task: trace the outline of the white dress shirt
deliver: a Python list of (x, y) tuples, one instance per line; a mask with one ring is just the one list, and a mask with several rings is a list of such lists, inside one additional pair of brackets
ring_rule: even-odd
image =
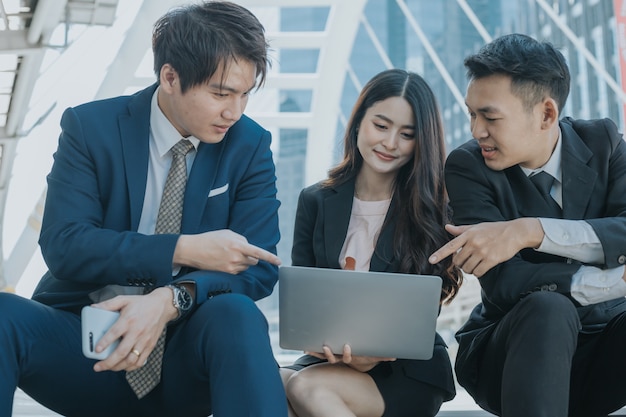
[[(144, 234), (154, 234), (159, 207), (166, 180), (172, 161), (172, 155), (170, 150), (182, 137), (160, 109), (157, 100), (159, 88), (157, 88), (152, 98), (150, 118), (149, 158), (147, 180), (142, 211), (138, 228), (138, 232)], [(189, 174), (200, 140), (191, 136), (186, 138), (195, 146), (186, 156), (187, 173)]]

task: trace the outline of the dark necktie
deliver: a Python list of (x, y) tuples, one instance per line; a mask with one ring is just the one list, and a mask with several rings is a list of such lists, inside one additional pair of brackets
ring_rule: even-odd
[(558, 204), (552, 197), (550, 193), (554, 180), (553, 176), (544, 171), (542, 171), (530, 177), (530, 179), (540, 192), (547, 206), (547, 209), (545, 213), (545, 217), (556, 218), (562, 218), (562, 212), (561, 208)]
[[(193, 147), (192, 143), (186, 139), (182, 139), (171, 148), (172, 162), (166, 181), (156, 221), (155, 234), (176, 233), (180, 232), (184, 194), (187, 180), (186, 155)], [(127, 372), (126, 377), (129, 384), (139, 399), (148, 394), (160, 381), (163, 355), (165, 342), (166, 330), (164, 329), (158, 340), (145, 365), (136, 370)]]

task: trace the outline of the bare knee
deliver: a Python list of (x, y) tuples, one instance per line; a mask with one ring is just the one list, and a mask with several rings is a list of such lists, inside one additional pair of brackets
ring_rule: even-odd
[(290, 378), (296, 371), (292, 369), (286, 368), (280, 368), (279, 371), (282, 382), (285, 389)]
[(309, 391), (311, 388), (315, 388), (306, 373), (294, 372), (284, 378), (283, 378), (287, 399), (293, 404), (301, 402), (309, 396), (306, 394), (313, 394), (313, 392)]
[(328, 390), (315, 374), (310, 372), (294, 372), (286, 378), (285, 390), (288, 401), (295, 407), (302, 406), (312, 403), (317, 403), (322, 400), (328, 395), (332, 395), (332, 391)]

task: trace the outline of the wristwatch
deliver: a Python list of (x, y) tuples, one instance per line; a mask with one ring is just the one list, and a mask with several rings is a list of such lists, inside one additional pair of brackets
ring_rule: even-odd
[(173, 290), (173, 303), (174, 307), (178, 310), (178, 316), (176, 320), (180, 319), (183, 316), (190, 311), (193, 306), (194, 302), (193, 298), (189, 292), (184, 286), (175, 284), (174, 284), (164, 286)]

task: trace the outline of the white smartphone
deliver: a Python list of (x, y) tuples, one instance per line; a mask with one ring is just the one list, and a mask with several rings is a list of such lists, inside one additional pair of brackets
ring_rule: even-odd
[(99, 353), (94, 352), (97, 343), (100, 339), (116, 321), (120, 315), (119, 312), (110, 311), (89, 306), (85, 306), (81, 312), (82, 348), (83, 353), (86, 357), (94, 359), (103, 360), (107, 358), (116, 348), (119, 344), (119, 340), (112, 343), (103, 351)]

